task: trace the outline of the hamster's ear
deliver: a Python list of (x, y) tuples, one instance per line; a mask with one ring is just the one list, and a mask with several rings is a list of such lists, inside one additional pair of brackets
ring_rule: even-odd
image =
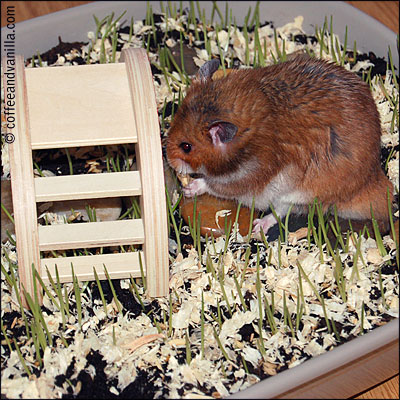
[(209, 78), (210, 80), (215, 71), (217, 71), (219, 67), (220, 62), (217, 58), (212, 60), (208, 61), (200, 67), (196, 77), (200, 82), (206, 82)]
[(209, 131), (212, 141), (214, 146), (219, 146), (225, 144), (229, 142), (233, 139), (237, 132), (238, 128), (237, 126), (229, 122), (221, 121), (216, 121), (210, 126)]

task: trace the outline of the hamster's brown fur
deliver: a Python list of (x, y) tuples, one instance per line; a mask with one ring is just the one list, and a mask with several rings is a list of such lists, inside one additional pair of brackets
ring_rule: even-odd
[[(207, 192), (219, 197), (235, 199), (251, 206), (253, 195), (257, 209), (267, 210), (271, 204), (282, 217), (287, 211), (290, 204), (294, 204), (294, 211), (305, 212), (316, 196), (326, 209), (336, 204), (339, 216), (359, 220), (371, 219), (371, 206), (382, 230), (387, 228), (389, 219), (387, 196), (388, 188), (392, 199), (392, 185), (380, 167), (380, 118), (369, 88), (358, 76), (335, 64), (303, 56), (298, 56), (286, 62), (263, 68), (236, 70), (225, 77), (215, 80), (211, 79), (215, 66), (207, 69), (194, 80), (175, 116), (167, 137), (167, 157), (171, 166), (179, 172), (201, 174), (201, 178), (194, 181), (185, 193), (190, 196)], [(275, 221), (260, 225), (266, 231)]]

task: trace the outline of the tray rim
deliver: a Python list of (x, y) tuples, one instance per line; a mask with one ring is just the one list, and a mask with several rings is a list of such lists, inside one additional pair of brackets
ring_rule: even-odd
[[(399, 319), (395, 318), (386, 324), (352, 340), (337, 346), (330, 351), (312, 358), (293, 368), (281, 372), (276, 375), (263, 380), (244, 390), (229, 396), (228, 399), (255, 398), (316, 398), (314, 389), (316, 382), (320, 381), (318, 398), (330, 398), (351, 397), (389, 378), (398, 373), (399, 359)], [(356, 380), (357, 384), (336, 386), (334, 395), (329, 395), (332, 383), (326, 382), (326, 376), (349, 364), (353, 364), (354, 371), (346, 371), (334, 377), (336, 383), (343, 383), (344, 379), (348, 382)], [(384, 368), (383, 374), (371, 383), (371, 374), (368, 375), (369, 367), (361, 373), (355, 369), (365, 363), (365, 359), (374, 364), (374, 368)], [(388, 364), (388, 354), (386, 350), (396, 349), (393, 360)]]
[[(394, 65), (399, 66), (399, 54), (395, 50), (397, 49), (396, 34), (387, 27), (372, 17), (356, 8), (342, 1), (318, 1), (318, 7), (315, 7), (316, 1), (260, 1), (260, 11), (265, 18), (274, 21), (276, 26), (287, 23), (299, 15), (305, 16), (303, 27), (306, 33), (314, 33), (314, 21), (322, 25), (324, 16), (333, 15), (334, 30), (343, 42), (346, 24), (349, 26), (349, 47), (353, 47), (353, 41), (357, 40), (357, 49), (364, 51), (373, 51), (378, 57), (387, 56), (387, 45), (391, 46)], [(27, 58), (38, 52), (44, 52), (57, 45), (57, 37), (61, 36), (64, 41), (87, 41), (87, 31), (94, 28), (93, 13), (100, 19), (114, 11), (118, 16), (125, 10), (135, 17), (143, 18), (146, 11), (146, 1), (96, 1), (94, 2), (74, 7), (34, 18), (15, 24), (16, 44), (16, 54), (22, 54)], [(238, 23), (242, 22), (250, 5), (253, 11), (256, 1), (236, 2), (229, 3), (234, 15), (238, 16)], [(200, 6), (205, 8), (207, 15), (211, 14), (212, 1), (200, 1)], [(4, 26), (1, 30), (2, 43), (1, 50), (1, 57), (4, 53), (4, 42), (9, 31)], [(148, 1), (155, 12), (160, 11), (160, 5), (158, 1)], [(189, 5), (189, 1), (183, 1), (184, 8)]]
[[(397, 317), (388, 323), (350, 341), (342, 344), (328, 352), (308, 360), (293, 368), (281, 372), (227, 398), (265, 398), (290, 396), (292, 398), (313, 396), (312, 386), (328, 374), (343, 365), (353, 362), (355, 366), (362, 364), (364, 358), (370, 356), (378, 366), (386, 367), (387, 352), (383, 351), (384, 347), (399, 348), (399, 321)], [(118, 16), (126, 9), (136, 17), (144, 16), (146, 9), (146, 2), (108, 1), (97, 1), (38, 17), (15, 24), (16, 38), (16, 54), (22, 54), (27, 58), (38, 52), (47, 51), (58, 43), (51, 44), (51, 38), (61, 36), (64, 41), (87, 41), (87, 32), (94, 27), (93, 14), (100, 18), (114, 11)], [(313, 33), (314, 25), (307, 20), (307, 12), (313, 20), (322, 22), (321, 15), (326, 15), (328, 11), (333, 13), (334, 30), (343, 41), (345, 24), (350, 22), (354, 24), (349, 29), (349, 43), (357, 39), (357, 48), (363, 51), (372, 50), (378, 56), (386, 57), (387, 45), (383, 51), (382, 43), (389, 44), (392, 49), (396, 49), (396, 34), (380, 22), (345, 2), (319, 1), (316, 9), (314, 1), (274, 1), (276, 2), (260, 2), (260, 11), (264, 12), (269, 7), (273, 7), (275, 14), (269, 19), (274, 21), (276, 26), (290, 21), (291, 16), (301, 15), (297, 11), (300, 2), (304, 10), (301, 14), (305, 17), (304, 30), (308, 33)], [(256, 0), (246, 2), (231, 2), (233, 14), (244, 7), (247, 12), (249, 5), (253, 10)], [(367, 381), (363, 389), (359, 390), (352, 386), (346, 390), (342, 388), (341, 396), (352, 396), (372, 386), (371, 381)], [(395, 368), (388, 368), (384, 379), (379, 379), (378, 383), (398, 373), (398, 351), (396, 351), (397, 357), (392, 363)], [(1, 56), (5, 53), (4, 42), (7, 38), (8, 28), (4, 26), (1, 30), (2, 37)], [(201, 6), (209, 13), (211, 9), (211, 1), (200, 1)], [(150, 1), (154, 11), (160, 11), (159, 1)], [(395, 65), (399, 65), (398, 52), (391, 51)], [(354, 29), (354, 27), (362, 28), (368, 25), (368, 31)], [(367, 39), (373, 40), (368, 45), (363, 42)], [(338, 15), (344, 16), (341, 20), (334, 19)], [(67, 29), (60, 33), (60, 25)], [(38, 40), (42, 45), (36, 48)], [(184, 1), (183, 5), (188, 5), (189, 1)], [(242, 19), (245, 13), (241, 13)]]

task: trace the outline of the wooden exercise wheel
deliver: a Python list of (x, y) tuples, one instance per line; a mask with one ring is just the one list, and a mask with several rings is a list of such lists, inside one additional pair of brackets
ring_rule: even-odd
[[(93, 280), (95, 268), (100, 279), (105, 279), (104, 264), (111, 278), (141, 277), (140, 260), (146, 275), (148, 296), (154, 297), (167, 295), (169, 276), (167, 216), (160, 133), (152, 75), (145, 49), (128, 49), (122, 51), (121, 63), (55, 67), (25, 68), (23, 56), (15, 56), (15, 82), (3, 76), (5, 92), (10, 85), (15, 86), (15, 127), (10, 131), (16, 140), (9, 145), (10, 165), (19, 275), (21, 284), (31, 296), (34, 291), (33, 264), (44, 282), (48, 282), (46, 267), (54, 278), (56, 265), (61, 283), (72, 281), (71, 263), (76, 277), (80, 280)], [(33, 177), (32, 150), (100, 145), (125, 144), (134, 143), (138, 170), (134, 171), (48, 177)], [(140, 195), (141, 218), (113, 221), (52, 225), (37, 225), (37, 202), (119, 197)], [(40, 258), (40, 251), (75, 249), (127, 245), (142, 245), (138, 251), (68, 257)]]

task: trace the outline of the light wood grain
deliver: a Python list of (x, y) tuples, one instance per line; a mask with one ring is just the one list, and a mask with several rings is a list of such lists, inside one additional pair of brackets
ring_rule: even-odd
[[(147, 294), (152, 297), (168, 295), (169, 282), (168, 231), (160, 132), (153, 81), (146, 50), (130, 48), (122, 52), (125, 63), (98, 65), (47, 67), (34, 69), (24, 68), (24, 60), (19, 55), (15, 82), (17, 90), (16, 115), (18, 122), (13, 132), (17, 137), (15, 143), (10, 145), (10, 159), (16, 228), (18, 261), (20, 278), (31, 295), (33, 290), (31, 265), (40, 266), (39, 251), (46, 251), (141, 244), (144, 256), (144, 263), (147, 267)], [(33, 178), (32, 159), (32, 149), (44, 149), (125, 143), (136, 143), (136, 159), (139, 171), (117, 173)], [(99, 198), (140, 195), (141, 213), (143, 219), (37, 226), (36, 202)], [(95, 276), (87, 269), (100, 261), (92, 260), (92, 256), (87, 256), (82, 260), (74, 259), (78, 277)], [(112, 260), (107, 259), (110, 278), (121, 277), (119, 260), (114, 255)], [(71, 263), (70, 258), (59, 262), (65, 267)], [(4, 75), (7, 88), (10, 77)], [(138, 259), (133, 267), (137, 271)], [(55, 261), (43, 261), (55, 265)], [(122, 260), (127, 257), (121, 252)]]
[[(13, 143), (9, 144), (9, 153), (11, 177), (11, 181), (14, 215), (16, 239), (18, 267), (20, 278), (21, 293), (23, 293), (22, 286), (29, 294), (34, 295), (34, 280), (32, 268), (32, 264), (38, 269), (40, 264), (40, 254), (38, 248), (37, 216), (33, 178), (32, 159), (29, 116), (24, 61), (23, 56), (15, 56), (15, 76), (3, 74), (6, 104), (15, 113), (15, 126), (10, 119), (6, 130), (13, 135), (15, 139)], [(7, 58), (3, 57), (3, 66), (7, 65)], [(26, 298), (22, 296), (23, 304), (27, 306)], [(39, 289), (37, 295), (41, 300), (41, 294)]]
[(142, 244), (144, 240), (143, 220), (139, 219), (129, 219), (127, 220), (108, 221), (71, 224), (61, 224), (38, 226), (39, 240), (39, 248), (41, 251), (52, 250), (62, 250), (82, 248), (86, 248), (135, 244)]
[[(146, 267), (142, 250), (136, 252), (132, 252), (87, 256), (49, 258), (41, 260), (41, 276), (44, 283), (49, 284), (49, 279), (47, 273), (47, 269), (55, 282), (56, 280), (56, 267), (61, 284), (62, 283), (71, 281), (71, 264), (73, 265), (75, 275), (79, 281), (95, 280), (93, 269), (95, 267), (99, 280), (107, 279), (104, 268), (105, 265), (108, 272), (112, 279), (122, 279), (132, 277), (141, 277), (140, 263), (141, 261), (144, 274), (146, 273)], [(139, 262), (139, 254), (141, 258)]]
[[(3, 1), (1, 7), (5, 9), (7, 5), (14, 5), (16, 11), (15, 18), (16, 22), (22, 21), (53, 12), (88, 3), (92, 1)], [(348, 3), (373, 17), (388, 27), (393, 31), (398, 33), (399, 27), (399, 1), (348, 1)], [(374, 398), (399, 399), (399, 379), (398, 375), (389, 381), (375, 387), (369, 392), (365, 392), (358, 398)], [(1, 26), (6, 25), (6, 16), (2, 11), (1, 20)], [(332, 397), (335, 397), (335, 393), (332, 393)]]
[(28, 92), (28, 105), (30, 113), (31, 139), (33, 149), (60, 148), (93, 145), (104, 145), (120, 143), (135, 143), (137, 139), (126, 70), (123, 64), (111, 64), (68, 66), (53, 68), (27, 68), (25, 72)]
[(147, 287), (149, 296), (164, 296), (168, 294), (169, 272), (167, 214), (165, 196), (165, 184), (164, 180), (162, 154), (159, 123), (157, 115), (156, 101), (151, 70), (145, 49), (127, 49), (122, 51), (121, 61), (125, 63), (130, 89), (138, 139), (136, 146), (137, 163), (143, 184), (142, 195), (140, 199), (141, 215), (143, 219), (146, 239), (143, 247), (147, 269)]
[(50, 177), (38, 177), (34, 179), (36, 200), (38, 202), (68, 200), (132, 196), (138, 196), (142, 194), (140, 175), (138, 171), (126, 171), (119, 172), (96, 174), (75, 175)]

